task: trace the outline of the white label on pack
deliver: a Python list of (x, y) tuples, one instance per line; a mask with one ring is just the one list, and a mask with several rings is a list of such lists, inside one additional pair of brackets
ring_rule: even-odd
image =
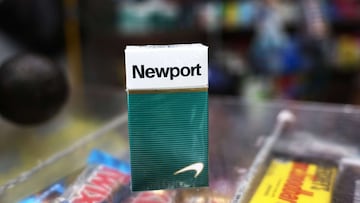
[(125, 50), (126, 78), (126, 85), (128, 90), (139, 90), (162, 89), (174, 89), (197, 88), (208, 88), (208, 47), (201, 44), (183, 44), (181, 45), (159, 45), (137, 46), (127, 46)]

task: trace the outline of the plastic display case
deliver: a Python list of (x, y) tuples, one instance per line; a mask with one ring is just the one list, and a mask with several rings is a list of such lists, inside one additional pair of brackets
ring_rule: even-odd
[[(281, 101), (266, 103), (247, 102), (235, 97), (222, 98), (218, 97), (211, 97), (209, 101), (209, 136), (210, 186), (206, 188), (180, 189), (171, 191), (173, 202), (248, 202), (257, 187), (272, 156), (284, 155), (288, 157), (303, 157), (314, 162), (322, 160), (330, 160), (341, 170), (342, 163), (346, 160), (356, 166), (359, 153), (360, 141), (358, 131), (360, 124), (360, 109), (353, 106), (348, 106), (295, 102)], [(0, 121), (1, 130), (0, 135), (0, 203), (13, 203), (39, 191), (65, 176), (78, 173), (85, 165), (87, 154), (94, 148), (101, 149), (125, 160), (129, 160), (127, 130), (126, 98), (124, 92), (99, 89), (93, 89), (72, 99), (62, 113), (51, 122), (35, 127), (19, 127), (5, 121)], [(293, 122), (279, 122), (278, 115), (284, 109), (289, 110), (294, 116)], [(348, 202), (336, 197), (334, 192), (333, 202)], [(353, 182), (357, 181), (347, 177), (344, 181)]]

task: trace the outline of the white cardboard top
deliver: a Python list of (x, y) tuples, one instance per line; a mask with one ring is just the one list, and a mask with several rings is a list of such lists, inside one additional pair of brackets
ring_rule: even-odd
[(136, 46), (127, 46), (125, 50), (126, 80), (126, 85), (128, 90), (167, 89), (203, 88), (208, 86), (208, 47), (201, 44), (180, 44), (178, 45), (158, 45)]

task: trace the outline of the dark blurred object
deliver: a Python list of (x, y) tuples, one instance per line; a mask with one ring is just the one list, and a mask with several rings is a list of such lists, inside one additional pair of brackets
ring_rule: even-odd
[(48, 59), (37, 55), (26, 54), (13, 57), (6, 61), (0, 68), (0, 114), (6, 118), (16, 123), (28, 125), (41, 123), (53, 117), (60, 109), (64, 104), (67, 99), (69, 93), (69, 89), (66, 78), (61, 69)]
[(63, 15), (62, 0), (48, 0), (44, 1), (40, 0), (2, 0), (0, 3), (0, 28), (7, 32), (8, 34), (27, 46), (32, 50), (45, 53), (53, 53), (58, 51), (62, 48), (64, 43), (63, 36)]
[(238, 93), (238, 78), (234, 75), (232, 75), (227, 71), (218, 66), (211, 64), (209, 67), (209, 90), (210, 94), (225, 95), (237, 95)]
[(360, 6), (360, 2), (357, 0), (333, 0), (334, 6), (336, 7), (336, 11), (335, 15), (338, 19), (336, 20), (360, 20), (360, 11), (359, 13)]

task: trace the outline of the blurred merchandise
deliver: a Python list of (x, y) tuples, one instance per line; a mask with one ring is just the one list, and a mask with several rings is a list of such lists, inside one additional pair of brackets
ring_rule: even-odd
[[(264, 189), (260, 180), (265, 178), (266, 171), (260, 171), (252, 176), (247, 176), (255, 168), (268, 168), (269, 161), (274, 157), (283, 157), (279, 164), (287, 166), (279, 171), (283, 182), (268, 181), (268, 185), (280, 184), (286, 187), (286, 178), (292, 177), (291, 166), (305, 166), (300, 169), (304, 179), (304, 185), (300, 187), (303, 191), (314, 192), (314, 199), (321, 192), (324, 198), (330, 198), (329, 194), (338, 201), (346, 199), (356, 198), (358, 154), (358, 131), (360, 111), (358, 107), (351, 106), (282, 101), (270, 103), (266, 102), (242, 101), (237, 97), (210, 97), (209, 104), (210, 136), (209, 134), (210, 187), (186, 189), (137, 192), (130, 193), (130, 178), (128, 160), (128, 145), (121, 143), (120, 140), (127, 141), (126, 109), (108, 116), (116, 118), (107, 123), (99, 121), (97, 127), (93, 126), (82, 132), (73, 126), (64, 134), (57, 134), (55, 126), (48, 126), (49, 135), (42, 134), (44, 128), (36, 128), (37, 137), (26, 134), (27, 129), (9, 130), (9, 137), (21, 136), (23, 142), (10, 144), (11, 149), (28, 150), (27, 154), (33, 158), (28, 167), (16, 172), (15, 179), (6, 177), (5, 182), (10, 182), (12, 187), (0, 188), (0, 201), (6, 203), (12, 203), (21, 200), (34, 203), (38, 200), (44, 203), (66, 190), (64, 202), (80, 201), (107, 202), (123, 202), (127, 203), (138, 202), (144, 203), (167, 202), (227, 203), (241, 195), (253, 197), (257, 189)], [(121, 96), (113, 98), (100, 98), (104, 102), (94, 106), (105, 106), (112, 103), (116, 104), (111, 110), (116, 111), (116, 106), (126, 106), (124, 94), (114, 90), (113, 94)], [(104, 114), (105, 108), (101, 108), (96, 114), (88, 114), (78, 122), (84, 122), (88, 119)], [(279, 137), (264, 155), (263, 151), (270, 140), (275, 134)], [(2, 163), (1, 167), (18, 168), (19, 164), (6, 162), (1, 158)], [(275, 124), (277, 119), (284, 116), (292, 118), (281, 125)], [(324, 190), (325, 186), (333, 187), (335, 171), (339, 171), (335, 183), (336, 190)], [(237, 190), (242, 183), (253, 192), (243, 193), (247, 190)], [(61, 145), (56, 151), (42, 151), (44, 147), (53, 148)], [(4, 138), (6, 134), (2, 131), (1, 142), (10, 142)], [(16, 159), (15, 153), (6, 155), (11, 159)], [(263, 157), (264, 165), (258, 165), (259, 158)], [(40, 141), (51, 138), (54, 141), (45, 143)], [(298, 197), (303, 199), (308, 197), (303, 193)], [(65, 123), (73, 124), (73, 120), (69, 119)], [(62, 181), (71, 175), (70, 181)], [(100, 99), (93, 96), (87, 100)], [(63, 138), (69, 139), (65, 146)], [(73, 177), (79, 175), (79, 171), (83, 171), (77, 179)], [(278, 112), (288, 112), (286, 116)], [(3, 131), (7, 129), (1, 122)], [(346, 192), (340, 187), (349, 188)], [(111, 155), (115, 153), (120, 160)], [(309, 189), (309, 185), (318, 187)], [(31, 140), (34, 145), (28, 145)], [(88, 149), (92, 150), (88, 156)], [(56, 127), (61, 128), (58, 122)]]
[(197, 21), (202, 28), (207, 30), (208, 31), (213, 31), (217, 30), (222, 29), (222, 25), (223, 7), (222, 1), (218, 1), (214, 2), (210, 1), (211, 2), (206, 2), (203, 4), (198, 5), (198, 10), (199, 12), (198, 17), (198, 21)]
[(269, 203), (282, 202), (291, 202), (308, 203), (312, 202), (321, 203), (331, 203), (333, 192), (334, 184), (337, 173), (336, 167), (315, 163), (289, 160), (278, 158), (273, 158), (271, 162), (250, 202), (251, 203), (258, 203), (265, 202)]
[(118, 23), (118, 30), (123, 33), (132, 34), (138, 34), (157, 31), (172, 29), (176, 28), (176, 23), (179, 17), (179, 6), (168, 1), (162, 0), (149, 0), (147, 1), (119, 1), (118, 9), (117, 25)]
[(88, 157), (88, 165), (78, 177), (74, 183), (68, 187), (61, 197), (57, 198), (55, 202), (64, 203), (72, 203), (97, 202), (95, 203), (112, 202), (117, 203), (127, 198), (130, 194), (130, 190), (129, 186), (130, 180), (130, 167), (128, 163), (117, 159), (111, 155), (99, 150), (93, 150)]
[(90, 153), (87, 159), (87, 164), (90, 165), (105, 165), (109, 167), (113, 168), (119, 171), (121, 171), (128, 174), (130, 173), (130, 167), (129, 163), (126, 162), (117, 158), (112, 155), (107, 153), (104, 151), (97, 149), (93, 149)]
[(304, 13), (306, 32), (309, 38), (316, 39), (322, 39), (326, 37), (328, 33), (328, 29), (327, 25), (325, 12), (323, 10), (323, 1), (313, 0), (302, 0), (302, 9)]
[(277, 95), (278, 98), (286, 99), (297, 98), (301, 97), (303, 95), (304, 91), (304, 82), (303, 75), (299, 74), (289, 74), (287, 75), (279, 76), (274, 78), (274, 85), (273, 83), (274, 89), (274, 95)]
[(360, 2), (356, 0), (332, 0), (336, 9), (336, 12), (337, 20), (360, 20), (360, 11), (359, 13), (360, 7)]
[(248, 68), (242, 55), (230, 50), (223, 50), (223, 51), (215, 53), (213, 58), (209, 64), (209, 84), (210, 94), (222, 94), (235, 95), (240, 94), (242, 83), (242, 79), (245, 75)]
[(297, 23), (301, 20), (301, 15), (300, 8), (299, 4), (291, 0), (282, 0), (278, 7), (279, 12), (282, 17), (287, 25), (289, 25)]
[(61, 180), (57, 181), (50, 186), (45, 189), (18, 202), (19, 203), (48, 203), (52, 202), (63, 194), (66, 190), (73, 182), (76, 178), (79, 172), (78, 171), (76, 172), (71, 174), (65, 177), (61, 178)]
[(241, 27), (250, 27), (253, 22), (256, 10), (256, 4), (253, 2), (255, 1), (245, 1), (241, 2), (238, 2), (237, 8), (238, 10), (238, 25)]
[[(231, 94), (242, 95), (245, 77), (266, 77), (275, 90), (270, 98), (281, 98), (335, 102), (341, 101), (352, 103), (351, 99), (341, 99), (341, 95), (332, 95), (331, 99), (320, 92), (331, 92), (336, 79), (338, 70), (351, 71), (355, 74), (359, 63), (354, 40), (360, 31), (360, 20), (354, 15), (350, 15), (358, 6), (358, 2), (351, 0), (342, 1), (332, 0), (303, 0), (299, 1), (287, 0), (261, 0), (257, 1), (243, 0), (215, 1), (192, 1), (188, 0), (180, 1), (165, 0), (119, 1), (106, 2), (107, 7), (92, 3), (83, 3), (80, 12), (83, 25), (84, 41), (85, 80), (90, 83), (114, 85), (124, 85), (124, 73), (121, 52), (127, 44), (168, 44), (200, 42), (209, 46), (211, 67), (210, 92), (216, 94)], [(295, 82), (287, 88), (278, 88), (279, 81), (282, 77), (296, 79), (281, 79)], [(242, 62), (231, 66), (234, 57), (217, 57), (228, 55), (239, 57)], [(103, 27), (95, 26), (95, 22), (105, 19), (105, 15), (107, 20)], [(241, 75), (232, 69), (243, 69), (241, 64), (247, 64)], [(350, 36), (351, 40), (343, 40), (343, 36)], [(110, 17), (113, 12), (115, 17)]]
[[(317, 92), (331, 91), (332, 83), (336, 83), (337, 71), (351, 72), (357, 75), (360, 66), (359, 51), (360, 15), (360, 2), (355, 0), (260, 0), (256, 1), (246, 0), (213, 1), (207, 0), (200, 1), (148, 0), (105, 0), (100, 3), (94, 0), (86, 1), (67, 0), (63, 2), (55, 0), (45, 4), (36, 1), (27, 3), (29, 10), (25, 11), (18, 1), (12, 2), (5, 0), (0, 4), (1, 15), (7, 15), (11, 17), (0, 20), (0, 29), (17, 41), (13, 44), (20, 42), (20, 50), (24, 47), (40, 51), (47, 55), (61, 50), (57, 44), (65, 44), (60, 35), (65, 33), (67, 63), (70, 82), (77, 92), (82, 83), (123, 87), (124, 81), (123, 59), (120, 53), (127, 44), (169, 44), (198, 42), (210, 46), (211, 61), (219, 75), (212, 78), (220, 78), (225, 76), (230, 80), (226, 86), (223, 81), (210, 86), (218, 88), (212, 92), (224, 92), (241, 95), (243, 86), (244, 76), (256, 77), (260, 74), (272, 81), (273, 89), (277, 89), (272, 98), (282, 98), (284, 94), (288, 99), (307, 99), (319, 101), (338, 102), (323, 96)], [(232, 63), (231, 59), (218, 57), (215, 55), (228, 55), (229, 49), (233, 56), (240, 56), (243, 64), (249, 64), (241, 77), (228, 69), (227, 64)], [(287, 90), (276, 87), (277, 77), (301, 78), (294, 85), (297, 93), (288, 93)], [(53, 18), (43, 18), (50, 12), (56, 13)], [(314, 91), (306, 87), (321, 83)], [(30, 13), (36, 13), (36, 17), (26, 18)], [(352, 103), (352, 99), (347, 99), (343, 102)], [(40, 28), (31, 30), (29, 26)], [(58, 12), (63, 8), (63, 15)], [(17, 8), (18, 12), (10, 12)], [(23, 36), (25, 32), (30, 34)]]
[(236, 94), (237, 90), (236, 88), (237, 86), (237, 82), (236, 78), (228, 73), (223, 69), (220, 68), (214, 64), (210, 64), (209, 67), (209, 92), (213, 94)]
[[(259, 186), (272, 158), (283, 157), (295, 164), (299, 162), (319, 166), (329, 164), (338, 171), (332, 195), (332, 203), (358, 202), (360, 187), (359, 141), (360, 109), (354, 106), (341, 104), (360, 104), (360, 0), (212, 0), (49, 0), (0, 0), (0, 98), (0, 203), (26, 203), (45, 202), (57, 197), (67, 190), (66, 197), (76, 196), (82, 192), (95, 191), (102, 201), (112, 195), (102, 187), (95, 187), (85, 177), (103, 175), (104, 168), (122, 172), (123, 182), (116, 181), (108, 187), (124, 202), (173, 202), (224, 203), (242, 197), (252, 197)], [(209, 172), (209, 188), (150, 191), (130, 193), (129, 172), (129, 154), (125, 89), (124, 49), (126, 45), (166, 44), (179, 44), (184, 43), (201, 43), (209, 46)], [(283, 109), (291, 109), (297, 120), (290, 125), (275, 125), (277, 114)], [(263, 153), (264, 147), (276, 132), (281, 136), (267, 153)], [(13, 59), (29, 52), (36, 60)], [(255, 164), (259, 156), (266, 157), (260, 165)], [(305, 181), (317, 181), (311, 173)], [(32, 69), (27, 72), (17, 69), (21, 66)], [(256, 175), (252, 174), (252, 168), (262, 169)], [(244, 185), (253, 192), (248, 193), (239, 186)], [(313, 101), (339, 104), (312, 103), (299, 101)], [(86, 168), (88, 173), (75, 179)], [(91, 190), (81, 190), (76, 186), (84, 186)], [(44, 69), (33, 68), (40, 64)], [(113, 159), (115, 153), (121, 160)]]
[(99, 203), (111, 202), (114, 203), (120, 202), (126, 198), (130, 194), (130, 190), (128, 186), (130, 179), (130, 175), (121, 171), (108, 167), (104, 165), (99, 165), (97, 166), (91, 166), (85, 169), (71, 186), (69, 186), (62, 196), (58, 198), (55, 202), (64, 203), (96, 202)]
[(271, 75), (281, 74), (282, 70), (284, 67), (282, 61), (282, 54), (288, 42), (288, 38), (284, 30), (284, 22), (282, 17), (277, 10), (279, 5), (276, 0), (270, 0), (272, 1), (267, 1), (259, 5), (256, 17), (256, 37), (253, 46), (253, 64), (260, 72)]
[(237, 25), (238, 19), (238, 14), (237, 5), (236, 1), (227, 1), (229, 2), (225, 2), (224, 9), (224, 23), (225, 27), (229, 28), (234, 27)]
[(19, 203), (44, 203), (49, 202), (62, 195), (65, 190), (65, 186), (61, 183), (57, 183), (52, 186), (36, 195), (33, 195), (25, 199), (20, 201)]
[(243, 96), (247, 102), (251, 103), (262, 102), (270, 99), (274, 97), (275, 92), (274, 88), (272, 84), (272, 79), (265, 77), (257, 76), (259, 77), (248, 77), (244, 82)]
[(337, 44), (337, 63), (338, 67), (343, 67), (343, 70), (354, 68), (359, 70), (360, 68), (360, 43), (358, 39), (352, 36), (349, 36), (343, 35), (339, 37)]
[[(77, 171), (63, 178), (42, 191), (36, 194), (19, 201), (19, 203), (43, 203), (52, 202), (63, 194), (64, 192), (70, 190), (67, 188), (72, 185), (79, 173), (78, 171)], [(93, 149), (90, 153), (88, 157), (87, 163), (88, 167), (93, 167), (99, 165), (104, 165), (113, 169), (126, 173), (130, 173), (130, 165), (127, 163), (114, 157), (114, 156), (107, 153), (101, 150)], [(106, 185), (110, 180), (109, 176), (108, 179), (100, 175), (96, 180), (100, 184)], [(81, 200), (84, 202), (90, 201), (91, 198), (87, 199), (85, 198)], [(92, 191), (95, 192), (96, 190)]]

